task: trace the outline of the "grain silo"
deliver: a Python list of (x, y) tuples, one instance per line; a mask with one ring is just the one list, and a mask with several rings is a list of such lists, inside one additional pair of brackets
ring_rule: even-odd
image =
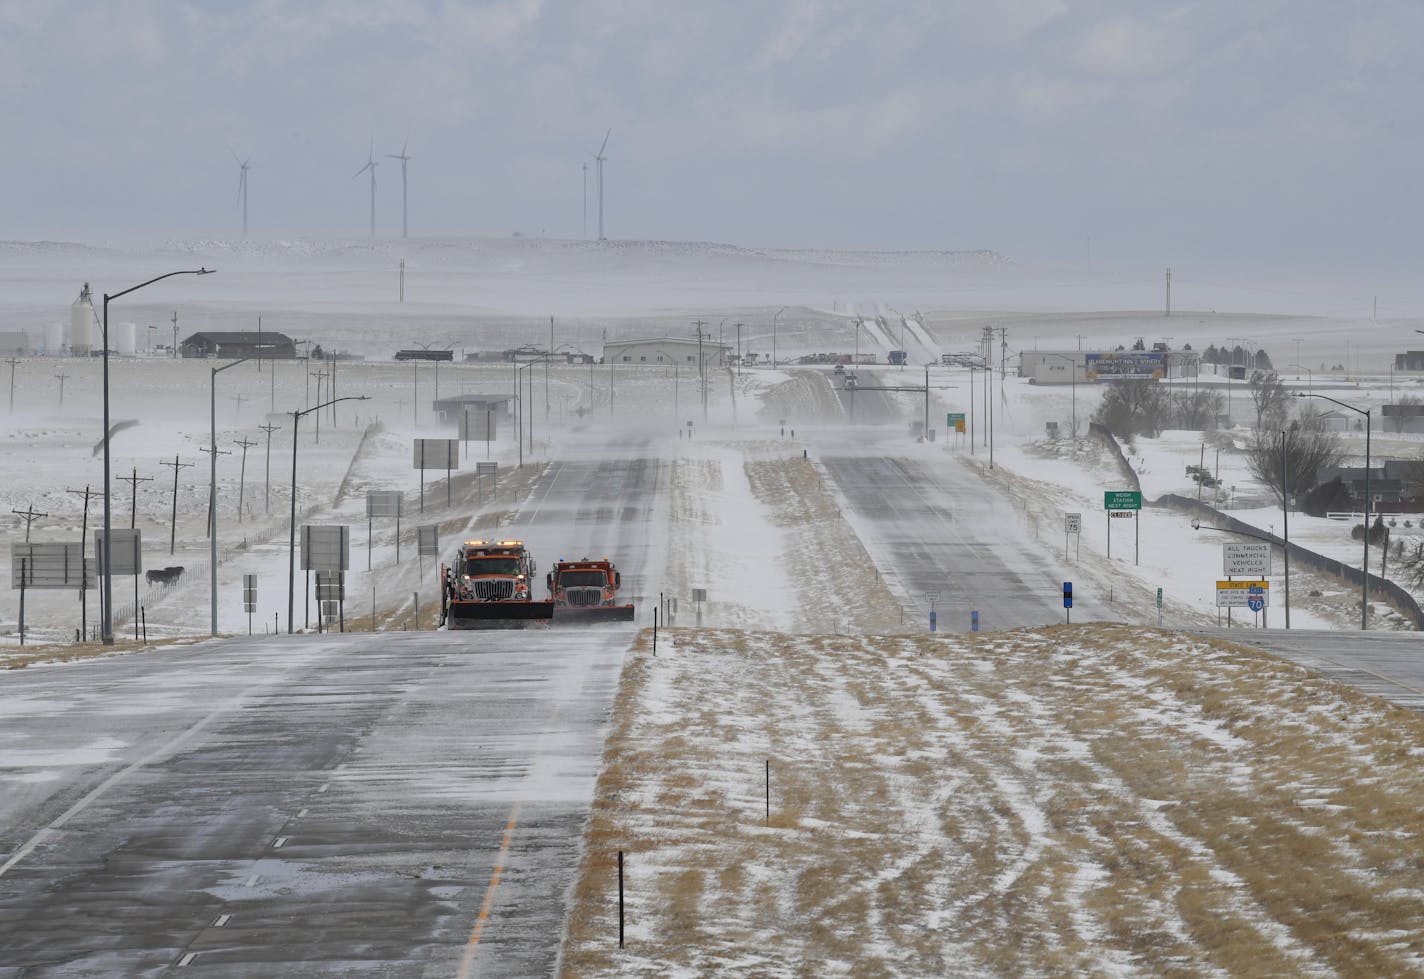
[(68, 341), (69, 353), (78, 356), (89, 356), (93, 350), (98, 333), (98, 317), (93, 305), (89, 284), (85, 283), (78, 298), (71, 307), (71, 317)]

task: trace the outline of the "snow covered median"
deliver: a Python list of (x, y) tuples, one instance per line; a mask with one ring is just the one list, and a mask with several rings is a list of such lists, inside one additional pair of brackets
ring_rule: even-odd
[[(1295, 667), (1238, 647), (1130, 626), (1091, 625), (966, 636), (799, 636), (768, 632), (663, 630), (655, 658), (646, 631), (626, 664), (562, 962), (566, 975), (724, 975), (1403, 974), (1424, 969), (1424, 867), (1418, 859), (1424, 784), (1424, 720)], [(627, 948), (618, 949), (617, 851), (625, 851)]]

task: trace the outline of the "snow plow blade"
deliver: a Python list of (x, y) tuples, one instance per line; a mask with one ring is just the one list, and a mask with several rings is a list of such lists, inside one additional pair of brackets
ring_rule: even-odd
[(554, 607), (552, 602), (453, 602), (447, 607), (446, 627), (452, 630), (487, 629), (513, 629), (536, 628), (547, 626), (553, 615)]
[(622, 622), (630, 622), (634, 620), (635, 606), (630, 604), (622, 606), (555, 606), (553, 620), (556, 625), (580, 625)]

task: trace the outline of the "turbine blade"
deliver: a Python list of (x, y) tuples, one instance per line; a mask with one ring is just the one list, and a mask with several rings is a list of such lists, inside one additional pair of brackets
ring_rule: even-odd
[(609, 128), (606, 133), (605, 138), (599, 150), (598, 156), (601, 157), (611, 134), (611, 128)]

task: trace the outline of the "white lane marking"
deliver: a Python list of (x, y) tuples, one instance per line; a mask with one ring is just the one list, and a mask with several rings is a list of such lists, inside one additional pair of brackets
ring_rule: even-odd
[(188, 953), (183, 956), (177, 964), (181, 967), (184, 966), (188, 966), (196, 957), (198, 953)]
[(281, 837), (276, 839), (274, 843), (272, 844), (273, 848), (279, 848), (283, 847), (288, 840), (288, 837)]
[(244, 887), (254, 887), (258, 882), (260, 878), (258, 875), (253, 875), (245, 882)]
[(230, 914), (223, 914), (214, 923), (213, 927), (224, 927), (227, 922), (231, 919), (232, 915)]
[(304, 808), (298, 812), (296, 818), (300, 819), (306, 817), (308, 813), (308, 809)]
[(323, 793), (327, 792), (330, 787), (330, 782), (324, 784), (318, 789), (318, 793)]

